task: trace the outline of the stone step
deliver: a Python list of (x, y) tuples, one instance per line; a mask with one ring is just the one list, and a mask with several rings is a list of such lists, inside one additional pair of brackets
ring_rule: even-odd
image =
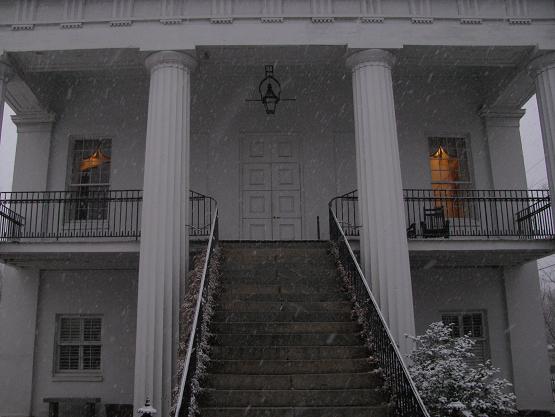
[(347, 312), (325, 312), (327, 311), (311, 312), (300, 311), (292, 312), (234, 312), (217, 310), (214, 315), (212, 320), (216, 322), (331, 322), (341, 322), (353, 320), (351, 311)]
[(211, 332), (217, 334), (246, 334), (250, 335), (265, 334), (299, 334), (324, 333), (331, 334), (356, 333), (362, 330), (361, 326), (356, 322), (351, 321), (347, 322), (281, 322), (261, 323), (257, 322), (249, 323), (235, 323), (215, 322), (211, 323)]
[(318, 293), (341, 292), (340, 281), (329, 281), (315, 280), (311, 282), (300, 281), (296, 281), (288, 283), (284, 283), (278, 280), (274, 282), (256, 282), (250, 283), (238, 282), (227, 280), (223, 280), (221, 287), (223, 292), (235, 294), (309, 294)]
[(298, 360), (211, 360), (208, 367), (209, 373), (232, 374), (277, 374), (281, 375), (288, 374), (296, 374), (349, 373), (366, 372), (376, 368), (376, 362), (371, 358), (360, 358), (362, 359)]
[(211, 335), (215, 345), (222, 346), (358, 346), (362, 344), (362, 340), (359, 333), (345, 334), (335, 334), (268, 334), (264, 335), (226, 334), (219, 334)]
[(258, 360), (262, 359), (275, 360), (305, 360), (328, 359), (363, 358), (369, 357), (368, 349), (364, 346), (317, 346), (295, 347), (267, 347), (245, 346), (212, 346), (210, 352), (211, 359), (225, 359), (238, 360), (242, 359), (251, 360)]
[(201, 407), (201, 413), (202, 417), (389, 417), (389, 407), (384, 405), (370, 407), (249, 407)]
[(254, 375), (232, 374), (206, 374), (201, 383), (202, 387), (220, 389), (268, 389), (277, 390), (296, 389), (294, 390), (335, 389), (372, 388), (377, 388), (383, 385), (383, 378), (379, 369), (367, 372), (353, 373), (309, 374), (273, 375)]
[(352, 306), (349, 301), (317, 302), (283, 302), (231, 301), (229, 302), (223, 301), (219, 303), (220, 309), (225, 311), (244, 312), (317, 312), (322, 311), (347, 312), (351, 312)]
[(306, 273), (301, 273), (298, 271), (285, 271), (273, 272), (269, 274), (262, 274), (256, 271), (229, 271), (222, 275), (221, 282), (222, 286), (229, 284), (235, 285), (239, 284), (254, 285), (277, 285), (287, 285), (291, 286), (302, 285), (314, 287), (327, 286), (335, 287), (339, 288), (342, 284), (335, 271), (320, 272), (316, 275), (313, 271)]
[(220, 244), (225, 251), (259, 251), (263, 250), (274, 251), (296, 251), (300, 250), (305, 251), (309, 251), (328, 250), (329, 246), (329, 241), (249, 241), (219, 241)]
[(339, 291), (323, 293), (293, 293), (281, 294), (277, 293), (255, 294), (247, 294), (243, 293), (237, 294), (224, 291), (219, 295), (219, 301), (223, 302), (242, 301), (254, 301), (261, 302), (265, 301), (272, 302), (324, 302), (345, 301), (349, 301), (347, 294)]
[(246, 406), (257, 407), (265, 406), (270, 407), (298, 406), (296, 407), (317, 406), (371, 406), (380, 405), (385, 402), (386, 397), (382, 389), (303, 390), (226, 390), (205, 389), (201, 391), (199, 404), (202, 405), (208, 403), (213, 407), (223, 406), (224, 407), (244, 407)]
[(273, 266), (278, 268), (297, 267), (295, 268), (312, 267), (320, 267), (335, 268), (335, 261), (326, 253), (320, 254), (311, 256), (275, 254), (261, 255), (249, 255), (245, 254), (231, 255), (225, 255), (224, 262), (226, 268), (233, 269), (247, 267), (268, 267)]

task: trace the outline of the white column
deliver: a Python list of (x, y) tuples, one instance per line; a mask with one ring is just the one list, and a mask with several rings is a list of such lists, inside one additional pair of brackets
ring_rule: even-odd
[(413, 303), (404, 207), (391, 71), (395, 56), (386, 51), (372, 49), (355, 53), (347, 59), (347, 66), (352, 68), (359, 202), (362, 223), (361, 252), (364, 271), (371, 284), (372, 290), (402, 352), (406, 354), (410, 351), (411, 344), (405, 335), (415, 335)]
[(0, 141), (1, 139), (3, 121), (4, 105), (8, 81), (12, 74), (11, 66), (0, 56)]
[(175, 381), (176, 356), (179, 333), (179, 301), (180, 285), (185, 277), (188, 263), (188, 234), (186, 228), (188, 221), (190, 114), (190, 73), (195, 65), (195, 60), (189, 55), (172, 51), (162, 51), (150, 55), (146, 60), (146, 65), (150, 72), (150, 84), (146, 144), (139, 272), (134, 404), (136, 409), (143, 405), (147, 396), (151, 399), (153, 407), (157, 409), (160, 416), (168, 416), (172, 387)]
[(517, 406), (519, 410), (553, 410), (553, 399), (550, 384), (549, 365), (545, 327), (542, 309), (542, 303), (537, 263), (535, 261), (516, 267), (505, 267), (503, 272), (506, 291), (507, 313), (507, 318), (509, 325), (507, 331), (511, 348), (511, 354), (513, 369), (513, 380), (514, 390), (517, 397)]
[(6, 265), (0, 265), (0, 282), (1, 286), (0, 309), (0, 369), (0, 398), (0, 416), (32, 416), (32, 399), (34, 356), (36, 329), (36, 322), (40, 272), (35, 269), (14, 268)]
[[(547, 173), (550, 191), (552, 198), (555, 197), (555, 53), (549, 53), (533, 60), (530, 67), (531, 72), (535, 79), (536, 89), (536, 94), (538, 105)], [(555, 217), (555, 205), (552, 205), (552, 209)]]

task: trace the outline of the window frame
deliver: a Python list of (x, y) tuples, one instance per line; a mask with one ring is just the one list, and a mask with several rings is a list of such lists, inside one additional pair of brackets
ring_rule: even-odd
[[(52, 374), (54, 380), (61, 381), (73, 380), (92, 381), (101, 381), (103, 376), (104, 330), (104, 319), (102, 314), (57, 314), (55, 320), (53, 370)], [(61, 346), (79, 346), (79, 354), (78, 369), (60, 369), (59, 365), (60, 361), (60, 351)], [(79, 319), (79, 342), (66, 342), (62, 343), (60, 339), (61, 335), (62, 319)], [(98, 369), (84, 369), (84, 361), (83, 346), (99, 346), (100, 350), (99, 357), (99, 365)], [(100, 341), (84, 341), (84, 321), (87, 319), (100, 319)]]
[(464, 331), (463, 316), (479, 314), (481, 318), (482, 337), (475, 337), (471, 336), (471, 339), (476, 342), (474, 347), (481, 345), (483, 354), (480, 358), (476, 353), (474, 349), (470, 351), (476, 355), (474, 359), (468, 362), (472, 365), (476, 365), (480, 363), (484, 363), (488, 360), (491, 360), (491, 352), (490, 345), (489, 328), (487, 318), (487, 310), (472, 309), (470, 310), (448, 310), (440, 311), (441, 322), (445, 324), (446, 323), (444, 319), (445, 316), (456, 316), (458, 320), (458, 324), (460, 331), (460, 335), (454, 337), (461, 337)]
[[(427, 152), (426, 157), (429, 177), (431, 186), (435, 184), (450, 184), (462, 186), (460, 189), (471, 188), (475, 182), (474, 177), (474, 169), (472, 156), (470, 134), (460, 134), (436, 132), (433, 133), (429, 132), (426, 136), (426, 148)], [(459, 139), (463, 141), (464, 145), (465, 158), (466, 158), (467, 179), (459, 181), (433, 181), (432, 174), (432, 170), (430, 166), (431, 151), (431, 140), (443, 139), (447, 141)]]
[[(77, 141), (96, 141), (101, 143), (105, 141), (109, 141), (110, 147), (110, 158), (112, 158), (113, 148), (113, 136), (96, 134), (90, 135), (77, 135), (71, 134), (68, 138), (68, 145), (66, 181), (66, 190), (69, 192), (75, 192), (78, 194), (87, 190), (87, 189), (95, 191), (100, 194), (104, 192), (109, 193), (111, 189), (112, 181), (112, 165), (111, 160), (108, 172), (108, 182), (104, 182), (84, 184), (80, 184), (73, 181), (75, 165), (75, 145)], [(83, 207), (78, 203), (79, 198), (76, 199), (72, 198), (66, 208), (64, 216), (66, 227), (70, 229), (82, 226), (72, 226), (73, 224), (92, 223), (95, 228), (108, 226), (104, 223), (109, 219), (109, 212), (110, 206), (109, 201), (104, 202), (106, 207), (97, 206), (93, 204), (91, 209), (86, 202)], [(104, 214), (100, 217), (88, 214), (90, 210), (100, 210)], [(82, 219), (80, 213), (83, 209), (86, 214)]]

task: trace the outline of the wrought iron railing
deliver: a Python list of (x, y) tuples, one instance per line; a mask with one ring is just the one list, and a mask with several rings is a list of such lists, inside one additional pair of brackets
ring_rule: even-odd
[(368, 335), (372, 346), (373, 355), (376, 357), (383, 372), (391, 395), (391, 402), (393, 406), (392, 415), (400, 417), (430, 417), (404, 363), (400, 352), (358, 263), (347, 238), (336, 216), (330, 203), (329, 215), (330, 223), (330, 239), (337, 245), (339, 260), (355, 297), (355, 301), (359, 307), (358, 311), (364, 314), (363, 320), (367, 321), (370, 334)]
[[(142, 190), (112, 190), (89, 188), (83, 190), (69, 191), (15, 192), (0, 192), (0, 242), (15, 241), (26, 239), (106, 238), (139, 238), (141, 229)], [(216, 205), (215, 199), (190, 190), (190, 209), (189, 236), (194, 237), (208, 237), (210, 230), (210, 224)]]
[(188, 417), (191, 404), (191, 400), (194, 392), (193, 379), (196, 374), (199, 357), (199, 353), (201, 342), (203, 338), (203, 328), (202, 323), (206, 312), (207, 292), (210, 279), (210, 263), (218, 241), (218, 210), (216, 207), (211, 227), (204, 264), (200, 282), (199, 289), (189, 336), (187, 349), (185, 357), (175, 411), (174, 417)]
[[(407, 238), (445, 237), (512, 237), (524, 239), (553, 239), (555, 235), (549, 190), (459, 190), (437, 189), (403, 189), (407, 234)], [(330, 205), (347, 236), (359, 236), (361, 222), (359, 216), (357, 190), (332, 199)], [(436, 211), (436, 217), (431, 218), (431, 211)], [(435, 228), (437, 233), (429, 230)]]

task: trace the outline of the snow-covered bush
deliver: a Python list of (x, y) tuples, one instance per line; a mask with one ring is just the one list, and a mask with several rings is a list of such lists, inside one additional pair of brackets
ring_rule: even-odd
[(468, 336), (456, 337), (452, 336), (452, 327), (438, 322), (431, 324), (424, 334), (415, 338), (416, 348), (410, 356), (412, 363), (409, 368), (412, 377), (431, 415), (435, 417), (442, 417), (454, 415), (464, 409), (476, 417), (485, 417), (504, 416), (516, 413), (515, 406), (515, 396), (510, 389), (511, 385), (507, 380), (494, 376), (499, 373), (499, 369), (493, 367), (490, 360), (476, 366), (468, 364), (475, 356), (471, 351), (475, 342)]

